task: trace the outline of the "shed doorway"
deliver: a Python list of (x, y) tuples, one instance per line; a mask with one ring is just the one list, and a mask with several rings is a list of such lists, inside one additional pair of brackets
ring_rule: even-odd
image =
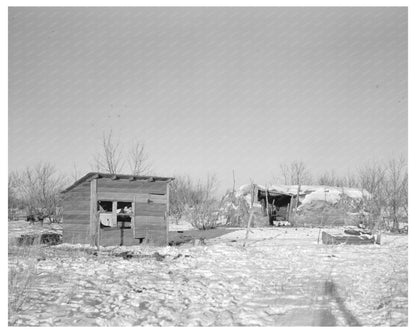
[(269, 225), (274, 225), (274, 221), (289, 221), (292, 207), (293, 196), (272, 191), (258, 190), (258, 200), (262, 205), (264, 216), (269, 216)]

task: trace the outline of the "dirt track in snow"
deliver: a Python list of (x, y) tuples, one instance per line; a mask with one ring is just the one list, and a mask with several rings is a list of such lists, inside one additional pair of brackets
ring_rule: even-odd
[[(383, 245), (348, 245), (328, 246), (317, 243), (318, 229), (267, 229), (253, 229), (246, 247), (242, 246), (245, 230), (240, 230), (206, 241), (206, 245), (157, 248), (144, 247), (110, 248), (95, 255), (86, 253), (85, 248), (65, 245), (33, 250), (29, 256), (20, 248), (9, 249), (9, 272), (22, 271), (16, 275), (16, 291), (24, 272), (34, 271), (26, 290), (27, 297), (19, 310), (9, 315), (9, 326), (118, 326), (141, 325), (168, 326), (234, 326), (243, 325), (280, 326), (371, 325), (407, 325), (407, 236), (395, 236), (383, 235)], [(132, 251), (136, 256), (128, 260), (113, 255), (125, 251)]]

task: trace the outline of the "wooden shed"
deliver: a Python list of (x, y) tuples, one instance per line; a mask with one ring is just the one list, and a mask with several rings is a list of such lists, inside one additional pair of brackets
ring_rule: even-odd
[(99, 173), (93, 172), (87, 174), (62, 192), (64, 196), (63, 203), (63, 243), (76, 243), (107, 246), (122, 245), (136, 245), (144, 242), (156, 245), (168, 245), (168, 228), (167, 214), (169, 207), (169, 183), (174, 179), (169, 177), (157, 177)]

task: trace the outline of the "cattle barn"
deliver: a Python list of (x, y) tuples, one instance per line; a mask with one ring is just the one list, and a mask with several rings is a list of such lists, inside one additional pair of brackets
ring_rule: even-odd
[(169, 207), (169, 185), (173, 178), (167, 177), (136, 176), (132, 175), (110, 174), (95, 172), (90, 172), (63, 191), (63, 243), (76, 243), (106, 246), (131, 245), (136, 245), (144, 242), (156, 245), (168, 245), (168, 228), (167, 214)]

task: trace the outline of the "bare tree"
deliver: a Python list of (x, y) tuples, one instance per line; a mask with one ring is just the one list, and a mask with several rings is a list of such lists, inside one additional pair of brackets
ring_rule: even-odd
[(141, 175), (145, 175), (151, 172), (150, 167), (148, 160), (148, 155), (145, 151), (145, 145), (137, 141), (133, 145), (130, 151), (129, 152), (129, 162), (131, 173), (138, 176)]
[(17, 174), (14, 172), (12, 172), (8, 174), (8, 204), (9, 208), (14, 208), (16, 204), (17, 199), (16, 196), (17, 178)]
[(398, 159), (391, 159), (388, 163), (386, 169), (386, 176), (385, 189), (387, 208), (389, 210), (389, 214), (393, 221), (393, 230), (399, 230), (399, 222), (400, 210), (407, 210), (407, 164), (403, 156)]
[(280, 166), (281, 174), (283, 179), (284, 185), (291, 185), (292, 182), (291, 173), (290, 167), (286, 164), (281, 164)]
[(295, 185), (312, 183), (312, 176), (310, 172), (306, 167), (305, 163), (302, 161), (293, 161), (290, 165), (286, 164), (281, 164), (280, 167), (282, 177), (285, 185)]
[(16, 210), (22, 206), (21, 200), (19, 200), (18, 194), (19, 178), (17, 173), (15, 172), (10, 172), (8, 175), (8, 213), (9, 219), (14, 219), (16, 216)]
[(203, 230), (214, 228), (216, 227), (219, 215), (218, 209), (219, 207), (217, 200), (213, 197), (218, 183), (217, 179), (215, 175), (207, 175), (205, 183), (198, 180), (193, 189), (193, 199), (185, 208), (185, 212), (190, 220), (191, 224), (198, 229)]
[(345, 186), (350, 187), (359, 187), (356, 175), (353, 174), (348, 171), (347, 175), (344, 178), (344, 182)]
[(175, 218), (177, 222), (181, 219), (185, 212), (186, 206), (191, 205), (198, 200), (196, 192), (194, 183), (189, 176), (175, 175), (175, 180), (170, 184), (169, 203), (169, 214)]
[(295, 210), (299, 203), (299, 196), (302, 184), (312, 183), (312, 176), (310, 172), (306, 167), (305, 163), (302, 161), (298, 161), (294, 160), (290, 165), (285, 164), (281, 164), (280, 168), (284, 181), (286, 185), (297, 185), (297, 192), (295, 204)]
[(119, 141), (115, 142), (112, 135), (112, 130), (107, 134), (103, 132), (102, 145), (102, 152), (95, 156), (95, 167), (99, 173), (100, 171), (107, 172), (111, 174), (115, 174), (121, 171), (123, 165), (121, 155), (121, 150), (120, 146)]
[[(372, 164), (365, 165), (358, 170), (358, 179), (359, 187), (366, 190), (370, 193), (370, 197), (363, 196), (364, 204), (366, 212), (367, 211), (377, 220), (381, 217), (383, 205), (384, 207), (386, 203), (385, 200), (385, 193), (384, 188), (386, 171), (384, 166), (374, 161)], [(376, 222), (372, 222), (373, 225)]]
[(401, 190), (402, 189), (403, 207), (404, 213), (407, 219), (408, 217), (408, 171), (407, 169), (404, 173)]
[(292, 183), (297, 184), (307, 184), (312, 182), (312, 177), (310, 172), (306, 167), (305, 163), (302, 161), (293, 161), (291, 164), (291, 171)]
[(305, 165), (302, 161), (296, 161), (292, 162), (291, 167), (292, 177), (294, 181), (298, 186), (297, 191), (296, 202), (295, 206), (297, 209), (299, 202), (299, 196), (302, 183), (305, 183), (312, 179)]
[(60, 196), (60, 192), (66, 183), (65, 177), (57, 174), (56, 170), (50, 163), (40, 163), (32, 168), (28, 168), (17, 176), (18, 178), (16, 187), (17, 189), (18, 196), (26, 207), (29, 215), (35, 215), (49, 218), (50, 222), (56, 222), (59, 217), (57, 215), (57, 207), (59, 207), (61, 199)]
[(194, 181), (188, 176), (175, 176), (175, 180), (171, 184), (171, 189), (169, 198), (170, 202), (169, 206), (170, 210), (170, 215), (175, 217), (177, 221), (184, 216), (186, 216), (190, 219), (190, 223), (199, 229), (206, 229), (215, 227), (218, 216), (216, 215), (217, 203), (214, 197), (214, 193), (216, 189), (217, 179), (215, 175), (208, 175), (205, 183), (200, 180)]
[(73, 166), (73, 170), (71, 176), (71, 177), (74, 182), (78, 180), (80, 177), (80, 173), (77, 167), (76, 163), (74, 163)]
[(339, 183), (339, 180), (335, 174), (334, 170), (332, 170), (330, 174), (328, 171), (326, 171), (320, 176), (319, 176), (317, 180), (318, 184), (319, 185), (334, 186), (338, 186), (335, 184)]
[(348, 172), (347, 176), (341, 177), (343, 176), (337, 176), (334, 170), (331, 170), (331, 172), (325, 171), (322, 175), (317, 178), (317, 181), (318, 185), (334, 186), (339, 187), (355, 187), (357, 186), (357, 182), (355, 176)]

